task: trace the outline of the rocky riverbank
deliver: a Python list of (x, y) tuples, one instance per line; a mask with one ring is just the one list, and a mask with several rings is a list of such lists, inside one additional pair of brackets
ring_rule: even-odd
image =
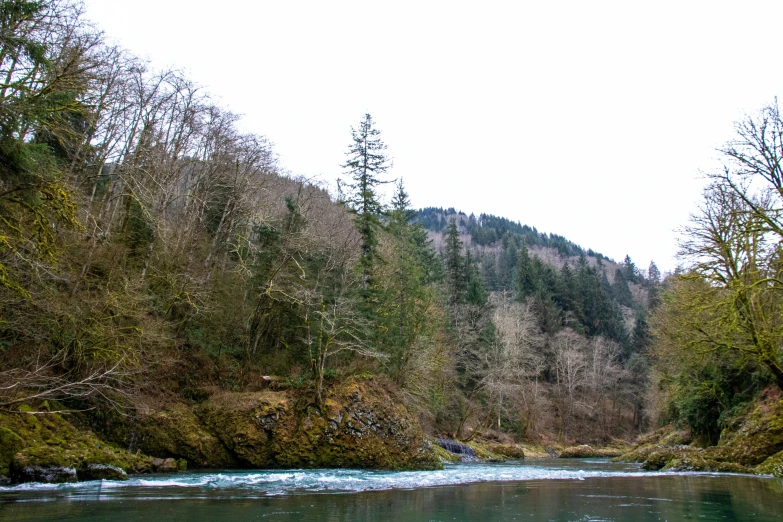
[(5, 483), (33, 481), (66, 482), (100, 476), (100, 470), (108, 474), (110, 468), (117, 472), (111, 477), (121, 479), (124, 473), (145, 473), (183, 470), (187, 468), (291, 468), (338, 467), (385, 469), (434, 469), (442, 466), (431, 441), (427, 439), (418, 424), (391, 391), (371, 382), (351, 379), (330, 389), (321, 409), (313, 405), (310, 394), (296, 390), (248, 392), (244, 393), (216, 392), (197, 405), (172, 401), (152, 407), (140, 398), (134, 411), (126, 415), (114, 414), (104, 416), (66, 415), (45, 412), (35, 414), (30, 406), (23, 406), (19, 412), (0, 414), (0, 475)]
[(783, 478), (783, 400), (775, 389), (770, 389), (728, 421), (717, 445), (706, 447), (693, 439), (689, 432), (669, 426), (640, 438), (632, 449), (617, 459), (621, 461), (640, 462), (646, 470), (703, 471), (769, 474)]

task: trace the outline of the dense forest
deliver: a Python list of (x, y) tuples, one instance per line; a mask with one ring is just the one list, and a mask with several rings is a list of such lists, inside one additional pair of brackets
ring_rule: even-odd
[[(141, 397), (174, 397), (196, 405), (218, 391), (239, 392), (269, 387), (303, 390), (316, 408), (325, 408), (325, 392), (348, 377), (376, 380), (393, 389), (429, 434), (469, 440), (480, 435), (493, 439), (607, 443), (671, 421), (716, 442), (727, 416), (771, 383), (783, 388), (780, 307), (783, 176), (780, 169), (783, 123), (775, 105), (739, 124), (737, 140), (724, 149), (728, 167), (713, 177), (691, 225), (682, 232), (682, 268), (664, 278), (654, 263), (641, 270), (628, 255), (619, 263), (559, 236), (491, 214), (466, 215), (452, 208), (412, 209), (402, 178), (394, 178), (380, 129), (368, 113), (346, 135), (346, 160), (338, 191), (284, 173), (267, 138), (238, 131), (237, 119), (178, 70), (159, 70), (107, 41), (83, 16), (80, 2), (12, 0), (0, 3), (0, 108), (0, 410), (17, 414), (21, 404), (64, 411), (118, 412), (130, 416)], [(396, 183), (391, 202), (380, 198), (379, 186)]]

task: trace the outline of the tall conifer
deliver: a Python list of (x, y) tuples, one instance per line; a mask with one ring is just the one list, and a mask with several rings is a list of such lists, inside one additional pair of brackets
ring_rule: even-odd
[(387, 183), (380, 178), (390, 167), (390, 160), (385, 153), (387, 147), (380, 137), (380, 131), (374, 127), (374, 123), (370, 114), (366, 114), (357, 129), (352, 127), (352, 142), (347, 153), (348, 159), (343, 166), (351, 180), (345, 184), (348, 192), (345, 196), (345, 202), (356, 215), (356, 226), (361, 236), (361, 257), (359, 262), (365, 292), (371, 286), (373, 267), (378, 256), (377, 250), (378, 244), (377, 233), (384, 208), (376, 192), (379, 185)]

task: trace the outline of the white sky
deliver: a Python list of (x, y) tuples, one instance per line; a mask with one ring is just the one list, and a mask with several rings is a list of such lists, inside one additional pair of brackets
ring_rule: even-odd
[(203, 0), (86, 0), (87, 14), (113, 40), (156, 65), (184, 69), (225, 107), (243, 115), (242, 129), (267, 136), (274, 144), (283, 166), (292, 172), (331, 181), (340, 174), (352, 127), (367, 112), (372, 114), (395, 162), (388, 178), (403, 177), (414, 206), (452, 206), (467, 212), (496, 214), (555, 233), (621, 261), (627, 252), (644, 269), (653, 258), (663, 270), (675, 267), (675, 229), (684, 224), (700, 198), (701, 171), (712, 169), (718, 156), (714, 150), (732, 136), (732, 123), (783, 93), (783, 63), (780, 58), (779, 22), (783, 17), (783, 2), (629, 1), (386, 2)]

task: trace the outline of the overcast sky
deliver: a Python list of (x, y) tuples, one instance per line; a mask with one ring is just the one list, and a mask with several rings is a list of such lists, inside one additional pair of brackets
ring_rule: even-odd
[(675, 229), (684, 224), (700, 199), (701, 172), (713, 169), (719, 156), (714, 150), (732, 136), (734, 121), (772, 101), (783, 86), (779, 33), (783, 2), (542, 1), (462, 2), (235, 0), (87, 0), (87, 15), (116, 42), (160, 67), (173, 66), (184, 70), (227, 108), (243, 115), (242, 130), (266, 135), (274, 144), (283, 166), (291, 172), (333, 181), (340, 174), (351, 132), (366, 111), (373, 116), (395, 162), (388, 178), (403, 177), (415, 206), (452, 206), (467, 212), (496, 214), (555, 233), (619, 260), (627, 253), (644, 269), (653, 258), (663, 269), (675, 267)]

